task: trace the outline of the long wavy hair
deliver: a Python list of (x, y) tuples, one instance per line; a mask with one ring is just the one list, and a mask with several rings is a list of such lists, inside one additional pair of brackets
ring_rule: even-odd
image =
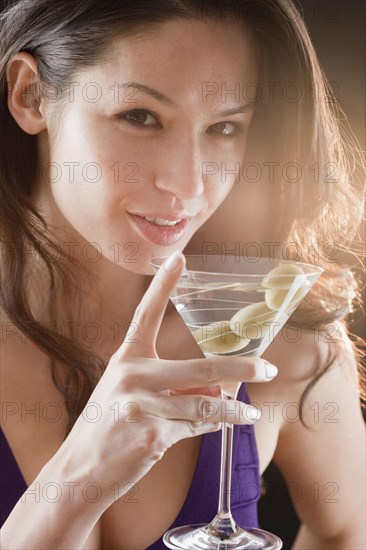
[[(302, 260), (315, 263), (311, 248), (318, 242), (317, 261), (326, 271), (291, 320), (312, 331), (316, 325), (322, 330), (336, 320), (345, 320), (357, 301), (357, 282), (351, 270), (336, 263), (330, 263), (324, 248), (331, 242), (349, 251), (362, 216), (363, 178), (362, 158), (349, 130), (340, 124), (339, 107), (322, 71), (301, 15), (291, 1), (287, 0), (81, 0), (19, 0), (10, 4), (1, 15), (0, 110), (0, 177), (2, 210), (1, 223), (1, 306), (12, 323), (49, 357), (53, 382), (63, 396), (69, 416), (66, 437), (107, 365), (105, 361), (85, 345), (60, 332), (54, 305), (59, 292), (74, 296), (72, 319), (77, 308), (80, 285), (92, 284), (91, 275), (57, 247), (57, 227), (51, 227), (32, 206), (31, 199), (38, 173), (37, 138), (22, 131), (11, 116), (7, 104), (8, 89), (6, 71), (13, 56), (20, 51), (31, 53), (37, 62), (40, 80), (45, 89), (57, 91), (60, 104), (78, 70), (101, 63), (113, 38), (129, 35), (176, 18), (222, 21), (240, 21), (250, 30), (255, 41), (260, 71), (255, 97), (256, 108), (249, 135), (246, 161), (263, 163), (274, 160), (300, 170), (295, 180), (277, 174), (271, 185), (279, 235), (288, 234), (303, 252)], [(29, 304), (29, 285), (36, 272), (32, 250), (48, 275), (45, 309), (48, 313), (48, 323), (34, 317)], [(334, 356), (315, 375), (302, 397), (302, 402), (310, 388), (331, 364)], [(274, 87), (285, 91), (278, 100), (273, 97)], [(320, 168), (320, 177), (314, 178), (314, 170)]]

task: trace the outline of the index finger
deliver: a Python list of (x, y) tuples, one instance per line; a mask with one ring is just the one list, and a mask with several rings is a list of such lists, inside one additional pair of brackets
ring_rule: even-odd
[(131, 325), (138, 327), (139, 333), (139, 342), (135, 342), (129, 341), (127, 337), (117, 352), (117, 356), (121, 351), (125, 357), (127, 356), (131, 357), (135, 356), (156, 357), (155, 343), (168, 302), (170, 294), (176, 285), (183, 271), (185, 264), (185, 257), (180, 251), (176, 251), (170, 256), (159, 269), (136, 309)]

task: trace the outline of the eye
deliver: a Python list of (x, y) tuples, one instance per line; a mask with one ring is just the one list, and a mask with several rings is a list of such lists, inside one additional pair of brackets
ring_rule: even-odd
[(208, 132), (212, 134), (218, 134), (224, 136), (232, 136), (236, 134), (237, 133), (244, 133), (244, 128), (241, 124), (228, 122), (221, 122), (214, 125), (209, 128)]
[(117, 115), (118, 119), (123, 120), (127, 122), (136, 126), (147, 127), (157, 126), (157, 121), (156, 117), (149, 112), (143, 109), (134, 109), (136, 110), (131, 110), (121, 114)]

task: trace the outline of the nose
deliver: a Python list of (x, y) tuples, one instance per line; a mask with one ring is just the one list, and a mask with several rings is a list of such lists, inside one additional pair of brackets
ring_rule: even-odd
[(202, 171), (203, 163), (203, 158), (198, 137), (188, 136), (181, 133), (180, 136), (170, 136), (168, 147), (164, 147), (164, 154), (157, 167), (155, 175), (155, 185), (158, 189), (172, 193), (178, 198), (182, 200), (188, 200), (200, 197), (204, 192), (204, 187)]

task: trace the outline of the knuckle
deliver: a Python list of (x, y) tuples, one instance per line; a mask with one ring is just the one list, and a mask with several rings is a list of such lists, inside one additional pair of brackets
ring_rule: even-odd
[(146, 428), (140, 437), (140, 441), (139, 445), (143, 452), (147, 456), (155, 462), (161, 459), (165, 452), (166, 448), (163, 443), (160, 431), (157, 427), (151, 426)]
[(209, 386), (218, 384), (218, 371), (215, 362), (212, 358), (208, 357), (201, 360), (198, 367), (199, 376), (202, 381)]
[(206, 416), (207, 416), (208, 402), (207, 398), (199, 398), (196, 402), (196, 413), (195, 418), (200, 421), (203, 421)]
[(134, 388), (133, 377), (126, 376), (122, 378), (119, 384), (121, 392), (124, 393), (130, 393)]
[(218, 421), (213, 423), (212, 422), (211, 427), (212, 431), (218, 431), (222, 429), (222, 423)]
[(220, 422), (216, 422), (194, 421), (190, 421), (186, 420), (186, 425), (188, 429), (188, 437), (192, 436), (196, 436), (201, 434), (213, 431), (217, 431), (221, 428), (222, 424)]
[(124, 393), (130, 393), (134, 390), (139, 386), (141, 386), (141, 374), (135, 370), (131, 370), (128, 365), (124, 365), (124, 366), (120, 374), (119, 385), (120, 390)]
[(175, 399), (171, 395), (171, 397), (168, 397), (169, 401), (169, 406), (165, 409), (163, 406), (163, 415), (172, 419), (179, 419), (183, 417), (182, 407), (180, 401)]
[(198, 423), (194, 421), (186, 420), (186, 424), (191, 435), (195, 436), (199, 433), (199, 429), (198, 428), (199, 423)]
[(155, 427), (150, 427), (145, 429), (145, 431), (142, 438), (143, 446), (149, 449), (155, 448), (158, 444), (160, 439), (159, 430)]
[(260, 359), (255, 357), (251, 358), (247, 358), (246, 368), (246, 372), (247, 378), (251, 379), (256, 377), (258, 373), (258, 369), (260, 364)]

